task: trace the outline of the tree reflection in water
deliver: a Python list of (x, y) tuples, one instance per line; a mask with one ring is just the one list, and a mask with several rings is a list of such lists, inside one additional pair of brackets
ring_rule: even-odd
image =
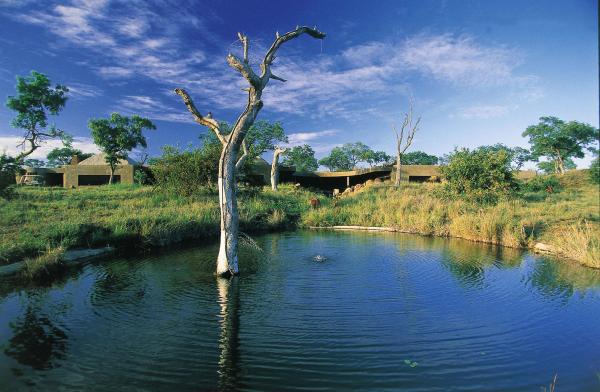
[(237, 390), (241, 386), (239, 382), (241, 369), (240, 368), (239, 338), (240, 316), (239, 278), (234, 276), (230, 279), (222, 278), (217, 278), (218, 297), (220, 309), (220, 328), (219, 347), (218, 378), (218, 390), (223, 391)]
[(10, 327), (13, 331), (13, 335), (8, 342), (7, 347), (3, 350), (7, 356), (11, 357), (21, 364), (32, 367), (33, 369), (40, 370), (50, 369), (59, 366), (57, 360), (64, 359), (67, 346), (68, 337), (64, 330), (54, 325), (52, 321), (41, 312), (38, 306), (32, 303), (32, 298), (28, 296), (28, 304), (24, 316), (11, 323)]

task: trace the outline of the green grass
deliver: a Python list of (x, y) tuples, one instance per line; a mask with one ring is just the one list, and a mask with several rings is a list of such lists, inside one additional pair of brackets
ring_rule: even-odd
[[(519, 248), (532, 246), (537, 241), (554, 246), (560, 254), (592, 267), (600, 268), (599, 218), (599, 188), (589, 183), (587, 171), (575, 171), (561, 177), (562, 189), (556, 193), (532, 192), (492, 205), (483, 205), (461, 199), (447, 200), (436, 196), (439, 184), (403, 184), (400, 190), (388, 185), (374, 185), (336, 201), (292, 186), (282, 185), (278, 193), (265, 189), (242, 188), (239, 193), (240, 224), (242, 232), (253, 233), (292, 228), (298, 225), (313, 226), (355, 225), (393, 227), (406, 231), (427, 235), (455, 237)], [(181, 197), (165, 194), (148, 187), (115, 185), (73, 189), (20, 187), (10, 200), (0, 199), (0, 265), (28, 259), (25, 272), (34, 275), (46, 272), (45, 265), (55, 264), (61, 252), (74, 248), (112, 246), (118, 249), (138, 251), (185, 241), (217, 238), (219, 231), (218, 195), (213, 191), (205, 189), (191, 197)], [(309, 199), (318, 196), (322, 206), (314, 211), (310, 208)]]
[(589, 183), (587, 171), (573, 171), (560, 178), (563, 187), (561, 191), (550, 194), (546, 192), (526, 193), (494, 205), (483, 205), (462, 199), (446, 200), (436, 196), (440, 184), (404, 184), (398, 189), (388, 185), (368, 187), (336, 202), (328, 199), (319, 210), (309, 211), (303, 217), (303, 224), (310, 226), (352, 225), (392, 227), (406, 231), (428, 235), (455, 237), (512, 247), (530, 247), (536, 242), (543, 242), (554, 246), (562, 255), (591, 267), (600, 268), (600, 246), (598, 242), (600, 222), (598, 186)]
[[(218, 195), (213, 191), (206, 189), (192, 197), (180, 197), (164, 194), (147, 187), (114, 185), (95, 187), (83, 187), (76, 189), (20, 187), (10, 200), (0, 199), (0, 264), (7, 264), (27, 258), (36, 258), (47, 254), (49, 249), (61, 248), (65, 250), (80, 247), (96, 247), (109, 245), (122, 249), (141, 249), (167, 245), (188, 240), (213, 238), (219, 234), (219, 220)], [(313, 193), (283, 185), (276, 194), (266, 188), (259, 191), (241, 188), (239, 198), (241, 231), (249, 233), (283, 229), (294, 226), (309, 207), (309, 201)]]

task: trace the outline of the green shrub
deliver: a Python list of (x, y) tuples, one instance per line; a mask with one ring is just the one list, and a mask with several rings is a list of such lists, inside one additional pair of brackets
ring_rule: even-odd
[(0, 196), (5, 198), (9, 196), (15, 184), (15, 176), (18, 170), (18, 166), (15, 161), (15, 159), (3, 153), (0, 157)]
[(590, 179), (594, 184), (600, 184), (600, 160), (599, 162), (600, 157), (597, 156), (592, 162), (589, 173)]
[(554, 175), (543, 175), (534, 177), (523, 183), (521, 189), (526, 192), (544, 192), (553, 193), (558, 191), (562, 189), (562, 185), (558, 178)]
[(512, 156), (504, 150), (493, 151), (486, 149), (476, 149), (472, 151), (465, 148), (455, 150), (449, 157), (448, 164), (441, 167), (441, 172), (445, 182), (442, 193), (449, 196), (460, 196), (484, 203), (496, 203), (500, 198), (508, 195), (515, 190), (517, 185), (511, 167)]
[(149, 168), (143, 167), (136, 167), (134, 174), (134, 183), (140, 185), (151, 185), (154, 183), (154, 179), (151, 172)]
[(166, 192), (182, 196), (190, 196), (197, 193), (207, 186), (211, 187), (216, 185), (221, 146), (213, 143), (205, 143), (201, 148), (197, 149), (190, 148), (183, 150), (170, 146), (163, 147), (163, 155), (159, 158), (155, 160), (151, 169), (157, 186)]

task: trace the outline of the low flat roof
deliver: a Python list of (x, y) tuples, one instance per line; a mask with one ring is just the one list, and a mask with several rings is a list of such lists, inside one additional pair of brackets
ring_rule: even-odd
[[(395, 168), (392, 166), (386, 166), (382, 167), (377, 167), (353, 170), (351, 171), (329, 172), (301, 173), (295, 173), (296, 176), (305, 177), (319, 177), (323, 178), (348, 177), (356, 176), (371, 173), (381, 173), (390, 174)], [(439, 165), (402, 165), (402, 172), (407, 174), (410, 176), (434, 176), (439, 175)]]

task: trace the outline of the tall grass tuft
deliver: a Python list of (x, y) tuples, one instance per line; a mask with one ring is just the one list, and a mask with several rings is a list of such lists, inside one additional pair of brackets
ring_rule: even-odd
[(556, 236), (552, 243), (559, 251), (564, 256), (578, 261), (585, 265), (595, 268), (600, 268), (600, 231), (597, 226), (584, 221), (580, 223), (569, 226), (560, 230), (560, 234)]
[(55, 248), (49, 248), (42, 254), (36, 257), (26, 259), (24, 268), (22, 271), (23, 276), (30, 280), (47, 278), (63, 268), (62, 261), (65, 251), (64, 247), (57, 247)]

